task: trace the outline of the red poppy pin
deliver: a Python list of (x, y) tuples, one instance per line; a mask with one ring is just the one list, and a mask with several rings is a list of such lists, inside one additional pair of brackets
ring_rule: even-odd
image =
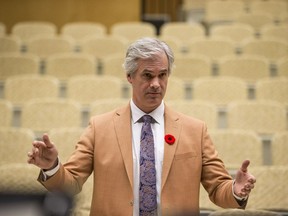
[(167, 144), (172, 145), (175, 143), (175, 137), (173, 135), (169, 134), (167, 134), (167, 136), (166, 134), (164, 138)]

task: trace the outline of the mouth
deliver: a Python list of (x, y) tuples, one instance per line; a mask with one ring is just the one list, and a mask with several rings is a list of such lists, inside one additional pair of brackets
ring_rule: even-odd
[(161, 93), (159, 92), (149, 92), (146, 94), (151, 95), (161, 95)]

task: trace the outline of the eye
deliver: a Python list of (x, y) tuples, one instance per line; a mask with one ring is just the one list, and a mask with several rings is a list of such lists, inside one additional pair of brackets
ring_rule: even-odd
[(143, 76), (145, 79), (149, 79), (153, 78), (152, 74), (150, 73), (144, 73)]
[(159, 76), (161, 78), (165, 78), (167, 76), (167, 72), (162, 72), (164, 73), (160, 73)]

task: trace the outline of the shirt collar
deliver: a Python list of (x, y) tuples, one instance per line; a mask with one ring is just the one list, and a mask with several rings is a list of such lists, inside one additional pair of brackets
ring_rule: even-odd
[(134, 124), (138, 122), (138, 121), (143, 115), (147, 114), (153, 117), (154, 120), (159, 124), (164, 115), (164, 102), (162, 101), (161, 103), (156, 109), (149, 113), (146, 113), (139, 109), (135, 104), (131, 98), (131, 100), (130, 104), (132, 116), (132, 120)]

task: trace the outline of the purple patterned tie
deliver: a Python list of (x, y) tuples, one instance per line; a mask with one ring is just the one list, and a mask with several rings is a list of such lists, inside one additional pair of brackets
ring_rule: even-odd
[(141, 132), (140, 153), (140, 182), (139, 197), (140, 199), (139, 204), (140, 212), (139, 216), (157, 216), (157, 203), (156, 180), (155, 158), (154, 153), (154, 142), (153, 135), (151, 127), (151, 123), (154, 119), (148, 115), (144, 115), (142, 118), (143, 124)]

